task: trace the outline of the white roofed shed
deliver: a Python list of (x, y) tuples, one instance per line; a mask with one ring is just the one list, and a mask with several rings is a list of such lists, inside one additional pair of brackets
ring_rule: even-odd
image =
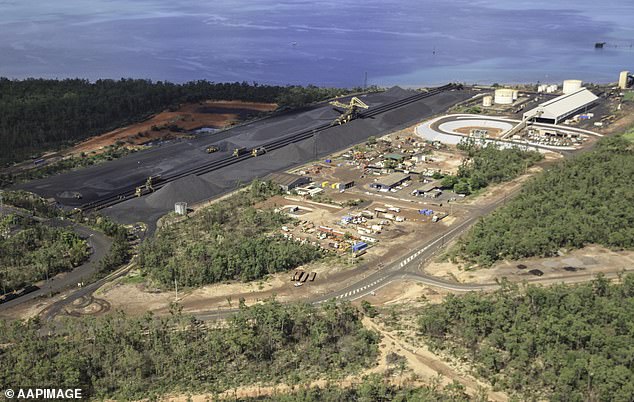
[(584, 111), (589, 107), (595, 103), (598, 97), (586, 88), (580, 88), (580, 89), (568, 94), (557, 97), (539, 105), (535, 108), (524, 113), (523, 118), (534, 118), (538, 122), (557, 124), (577, 113)]

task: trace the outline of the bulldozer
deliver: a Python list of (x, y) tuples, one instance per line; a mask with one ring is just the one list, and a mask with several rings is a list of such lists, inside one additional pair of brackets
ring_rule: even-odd
[[(339, 125), (344, 124), (358, 117), (358, 108), (367, 109), (370, 107), (358, 98), (356, 97), (352, 97), (348, 104), (343, 103), (337, 100), (328, 103), (338, 109), (334, 109), (342, 114), (333, 121), (332, 125)], [(343, 111), (339, 110), (342, 109)]]
[(265, 154), (263, 153), (266, 153), (266, 149), (263, 147), (258, 147), (260, 148), (256, 148), (252, 149), (251, 154), (254, 158), (255, 157)]
[(235, 157), (239, 157), (247, 153), (247, 148), (243, 147), (238, 147), (240, 148), (235, 148), (232, 153), (233, 156)]
[(154, 191), (153, 184), (156, 181), (161, 177), (159, 176), (157, 177), (151, 176), (147, 178), (145, 185), (136, 187), (135, 194), (136, 197), (140, 197), (143, 195)]

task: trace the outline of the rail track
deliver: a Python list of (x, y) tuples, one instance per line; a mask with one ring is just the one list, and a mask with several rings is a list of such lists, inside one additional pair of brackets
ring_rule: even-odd
[[(153, 187), (154, 191), (159, 189), (171, 182), (190, 175), (202, 175), (252, 158), (250, 151), (237, 157), (233, 156), (229, 156), (200, 165), (186, 170), (162, 177)], [(396, 101), (379, 106), (358, 114), (358, 119), (369, 118), (399, 108), (446, 91), (459, 88), (458, 84), (449, 84)], [(121, 189), (117, 194), (106, 196), (98, 200), (81, 205), (80, 209), (84, 211), (95, 211), (112, 206), (136, 197), (135, 193), (136, 187), (142, 185), (142, 183), (137, 183)], [(257, 146), (257, 148), (263, 147), (269, 152), (284, 147), (288, 145), (308, 139), (320, 132), (332, 127), (332, 123), (325, 123), (316, 127), (298, 132)]]

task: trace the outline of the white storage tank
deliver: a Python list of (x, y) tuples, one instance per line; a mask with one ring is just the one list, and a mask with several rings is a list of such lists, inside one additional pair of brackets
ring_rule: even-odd
[(537, 91), (538, 92), (540, 93), (545, 92), (547, 91), (548, 85), (546, 84), (542, 84), (538, 86)]
[(581, 89), (582, 85), (582, 81), (580, 80), (565, 80), (563, 83), (563, 93), (565, 94), (569, 94), (575, 92), (580, 89)]
[(549, 85), (546, 89), (546, 92), (549, 93), (553, 93), (557, 91), (558, 89), (558, 85), (554, 84), (553, 85)]
[(628, 83), (629, 71), (622, 71), (620, 74), (619, 78), (618, 87), (621, 89), (627, 89), (628, 87)]
[(495, 104), (508, 105), (513, 104), (514, 89), (503, 88), (495, 90)]
[(513, 99), (514, 101), (518, 99), (519, 93), (519, 91), (517, 90), (513, 90)]
[(175, 213), (179, 215), (186, 215), (187, 211), (187, 203), (185, 202), (176, 202), (175, 205)]
[(488, 95), (483, 97), (483, 101), (482, 105), (485, 107), (491, 107), (493, 103), (493, 96)]

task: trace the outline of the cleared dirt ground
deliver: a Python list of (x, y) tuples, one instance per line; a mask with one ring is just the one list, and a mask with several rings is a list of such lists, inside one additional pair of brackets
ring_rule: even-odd
[[(573, 279), (581, 275), (595, 275), (599, 273), (608, 273), (634, 270), (634, 251), (613, 251), (597, 245), (592, 245), (576, 250), (572, 250), (560, 256), (545, 258), (531, 258), (512, 261), (502, 261), (487, 269), (465, 270), (457, 264), (448, 261), (442, 262), (432, 262), (425, 267), (424, 271), (432, 275), (454, 280), (465, 283), (491, 283), (498, 279), (505, 278), (514, 282), (531, 281), (539, 278), (542, 283), (551, 278), (554, 282), (564, 279)], [(535, 269), (543, 272), (543, 276), (537, 276), (528, 272)]]

